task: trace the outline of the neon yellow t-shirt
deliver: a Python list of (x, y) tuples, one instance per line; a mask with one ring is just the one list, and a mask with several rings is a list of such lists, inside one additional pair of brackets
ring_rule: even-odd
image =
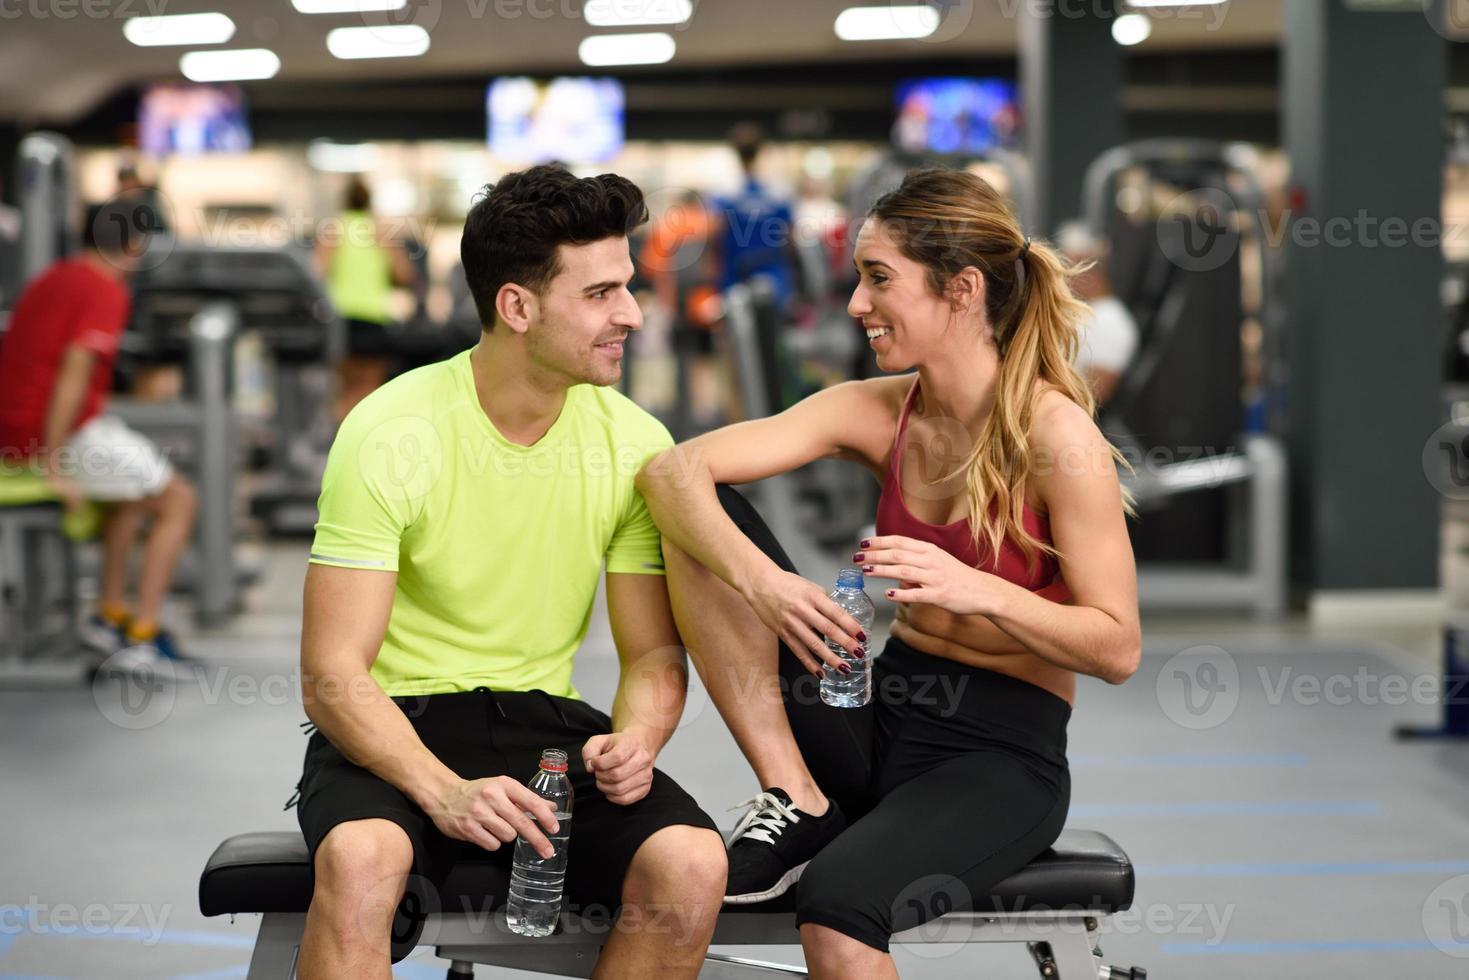
[(390, 696), (472, 690), (478, 686), (514, 691), (540, 689), (558, 696), (577, 697), (571, 679), (574, 653), (586, 634), (603, 561), (609, 573), (664, 574), (660, 535), (633, 480), (645, 460), (673, 444), (666, 427), (614, 389), (590, 385), (572, 386), (555, 424), (529, 448), (505, 440), (485, 414), (475, 392), (469, 350), (445, 361), (406, 373), (365, 398), (344, 420), (332, 446), (323, 480), (311, 562), (335, 566), (398, 571), (391, 618), (372, 675)]

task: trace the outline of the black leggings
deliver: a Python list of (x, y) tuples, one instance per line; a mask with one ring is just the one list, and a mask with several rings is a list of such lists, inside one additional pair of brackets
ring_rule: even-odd
[[(797, 921), (828, 927), (886, 952), (891, 935), (955, 910), (979, 910), (995, 884), (1027, 865), (1054, 842), (1066, 821), (1070, 786), (1065, 750), (1070, 704), (1042, 688), (1006, 675), (923, 653), (891, 638), (873, 664), (873, 700), (864, 709), (829, 708), (817, 697), (817, 681), (782, 644), (778, 659), (788, 719), (807, 765), (820, 788), (841, 806), (851, 825), (810, 863), (797, 885)], [(797, 571), (751, 503), (732, 488), (722, 485), (717, 492), (726, 512), (753, 542), (785, 570)]]

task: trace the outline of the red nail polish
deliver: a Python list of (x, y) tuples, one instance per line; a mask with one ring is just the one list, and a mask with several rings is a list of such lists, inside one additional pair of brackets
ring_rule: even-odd
[(851, 666), (845, 663), (841, 663), (843, 664), (838, 665), (838, 670), (845, 675), (849, 675), (851, 672)]
[(858, 631), (856, 635), (856, 639), (860, 642), (865, 642), (867, 638), (866, 634), (862, 631)]
[(870, 564), (861, 566), (864, 573), (870, 573), (874, 571), (874, 566)]
[(870, 547), (870, 539), (862, 539), (859, 543), (860, 547), (865, 548)]
[(888, 598), (893, 598), (895, 594), (895, 589), (888, 589), (885, 593)]

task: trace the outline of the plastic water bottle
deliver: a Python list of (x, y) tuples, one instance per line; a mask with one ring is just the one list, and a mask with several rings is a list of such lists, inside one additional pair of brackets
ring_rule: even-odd
[[(871, 666), (866, 644), (862, 646), (864, 657), (853, 657), (845, 648), (828, 640), (826, 646), (852, 669), (847, 675), (823, 664), (823, 675), (820, 685), (820, 697), (825, 704), (840, 707), (859, 707), (868, 703), (871, 697)], [(864, 590), (864, 576), (859, 568), (845, 568), (839, 572), (836, 588), (828, 595), (859, 623), (862, 631), (870, 637), (875, 615), (875, 606)]]
[(553, 857), (543, 859), (523, 836), (516, 841), (506, 914), (507, 926), (516, 934), (529, 937), (546, 937), (554, 932), (558, 919), (562, 900), (572, 815), (572, 789), (567, 776), (567, 753), (558, 749), (547, 749), (542, 752), (539, 770), (527, 784), (533, 791), (553, 804), (558, 825), (558, 832), (545, 834), (554, 849)]

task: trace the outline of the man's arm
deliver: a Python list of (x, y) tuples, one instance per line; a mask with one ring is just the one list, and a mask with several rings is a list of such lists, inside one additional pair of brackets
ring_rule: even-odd
[(458, 778), (425, 747), (403, 712), (394, 704), (369, 672), (383, 641), (396, 587), (397, 572), (354, 569), (311, 564), (306, 575), (301, 654), (303, 700), (307, 716), (347, 759), (394, 785), (426, 811)]
[(626, 804), (642, 798), (651, 786), (654, 758), (671, 737), (683, 712), (688, 678), (687, 662), (671, 609), (665, 577), (651, 574), (607, 573), (606, 590), (611, 628), (620, 663), (619, 683), (612, 714), (614, 734), (591, 738), (582, 752), (589, 768), (596, 776), (598, 786), (612, 802)]
[(548, 841), (524, 815), (524, 810), (536, 811), (542, 827), (554, 827), (553, 807), (511, 777), (468, 781), (461, 779), (426, 748), (411, 723), (368, 672), (384, 640), (398, 573), (311, 564), (306, 577), (301, 655), (303, 701), (307, 716), (346, 759), (376, 775), (408, 795), (448, 835), (492, 850), (522, 834), (546, 857), (552, 852)]
[(620, 662), (619, 686), (613, 709), (613, 731), (626, 731), (637, 736), (656, 755), (676, 730), (684, 706), (688, 675), (687, 662), (675, 623), (664, 576), (650, 574), (608, 573), (606, 579), (610, 623)]
[(44, 421), (42, 437), (45, 450), (44, 460), (48, 482), (62, 497), (69, 508), (82, 504), (81, 491), (58, 469), (57, 450), (66, 444), (81, 410), (95, 365), (95, 354), (79, 344), (70, 344), (65, 348), (50, 396)]

